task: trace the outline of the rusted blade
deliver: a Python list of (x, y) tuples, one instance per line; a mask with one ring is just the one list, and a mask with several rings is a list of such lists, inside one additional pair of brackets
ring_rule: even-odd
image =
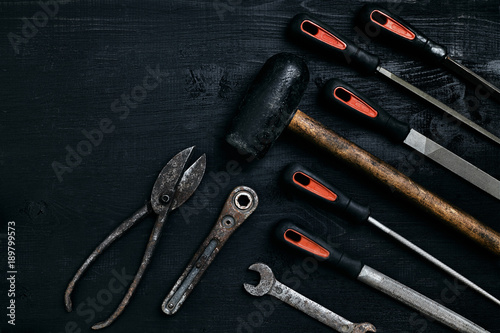
[(206, 156), (207, 155), (203, 154), (185, 171), (177, 187), (174, 197), (171, 209), (172, 211), (182, 205), (185, 201), (189, 199), (191, 195), (195, 192), (201, 181), (205, 172), (206, 166)]
[[(151, 205), (155, 213), (159, 215), (166, 210), (172, 210), (178, 207), (188, 199), (193, 194), (200, 182), (204, 174), (206, 164), (204, 155), (201, 156), (191, 167), (184, 171), (187, 162), (192, 153), (194, 146), (183, 150), (173, 157), (161, 171), (154, 185), (151, 196)], [(173, 202), (170, 204), (166, 203)]]
[(127, 292), (115, 311), (109, 318), (92, 326), (92, 329), (96, 330), (104, 328), (112, 324), (121, 314), (130, 301), (150, 262), (161, 234), (162, 229), (169, 213), (174, 207), (174, 203), (177, 202), (176, 207), (186, 201), (193, 193), (201, 181), (204, 173), (206, 164), (205, 155), (202, 155), (191, 167), (184, 171), (187, 162), (194, 148), (194, 146), (182, 151), (172, 158), (163, 169), (160, 173), (153, 188), (150, 202), (153, 210), (158, 216), (152, 231), (140, 266)]

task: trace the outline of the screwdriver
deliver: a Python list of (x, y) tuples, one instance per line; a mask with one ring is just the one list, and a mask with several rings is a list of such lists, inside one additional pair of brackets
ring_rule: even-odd
[(371, 215), (370, 207), (357, 203), (336, 188), (316, 175), (306, 168), (297, 163), (293, 163), (286, 167), (282, 174), (282, 180), (284, 185), (300, 193), (306, 198), (311, 200), (355, 223), (369, 223), (410, 249), (466, 285), (475, 290), (498, 305), (500, 305), (500, 301), (477, 285), (433, 256), (376, 220)]
[(442, 323), (460, 332), (473, 333), (484, 333), (488, 331), (442, 305), (436, 302), (393, 279), (364, 264), (358, 260), (354, 259), (330, 246), (323, 240), (319, 237), (299, 226), (295, 224), (290, 220), (282, 220), (275, 226), (275, 236), (279, 242), (287, 246), (298, 250), (308, 255), (312, 255), (319, 259), (320, 262), (330, 265), (341, 270), (349, 276), (372, 287), (409, 306), (421, 313)]
[(392, 73), (386, 69), (380, 66), (380, 59), (376, 56), (357, 47), (355, 43), (340, 34), (330, 27), (319, 20), (308, 14), (303, 13), (297, 15), (290, 21), (289, 28), (290, 34), (299, 41), (326, 54), (346, 63), (364, 74), (372, 74), (377, 73), (406, 89), (431, 104), (495, 142), (500, 144), (500, 138), (480, 126), (453, 109)]
[(478, 89), (483, 88), (494, 98), (500, 102), (500, 89), (468, 68), (452, 59), (448, 52), (446, 47), (435, 42), (430, 39), (409, 24), (386, 9), (376, 5), (364, 5), (356, 17), (359, 25), (378, 33), (370, 35), (383, 37), (392, 42), (396, 45), (407, 46), (417, 52), (423, 57), (435, 63), (440, 64), (452, 72), (460, 76), (478, 87)]
[(408, 124), (400, 121), (396, 119), (389, 114), (381, 107), (367, 98), (343, 81), (338, 79), (331, 79), (325, 85), (322, 91), (322, 97), (332, 109), (345, 111), (344, 113), (372, 126), (396, 142), (403, 142), (407, 145), (445, 167), (446, 168), (494, 197), (500, 200), (500, 181), (468, 162), (411, 128)]

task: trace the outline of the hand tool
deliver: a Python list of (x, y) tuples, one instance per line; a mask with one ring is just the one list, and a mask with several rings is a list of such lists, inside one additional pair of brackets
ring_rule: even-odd
[(314, 17), (308, 14), (298, 14), (290, 21), (289, 28), (290, 32), (297, 41), (302, 42), (309, 47), (314, 48), (340, 61), (344, 61), (364, 74), (370, 74), (377, 73), (406, 89), (429, 103), (452, 116), (463, 123), (487, 137), (495, 142), (500, 144), (500, 139), (496, 136), (448, 106), (380, 66), (380, 59), (376, 56), (357, 47), (355, 43), (340, 34), (330, 27)]
[(396, 169), (350, 142), (297, 109), (300, 100), (307, 86), (309, 76), (307, 66), (300, 57), (287, 53), (273, 55), (264, 65), (250, 87), (242, 101), (226, 137), (226, 141), (240, 154), (241, 158), (249, 161), (263, 157), (285, 128), (299, 138), (312, 144), (338, 160), (385, 186), (392, 192), (400, 195), (423, 210), (472, 239), (485, 248), (496, 254), (500, 254), (500, 234), (418, 184)]
[(122, 223), (96, 248), (79, 269), (67, 287), (64, 298), (66, 309), (69, 313), (72, 309), (71, 295), (76, 283), (87, 269), (97, 258), (101, 253), (133, 226), (150, 213), (158, 215), (146, 247), (142, 261), (134, 278), (127, 292), (115, 312), (105, 321), (96, 324), (91, 328), (96, 330), (109, 326), (122, 312), (129, 302), (137, 287), (150, 261), (161, 234), (163, 226), (167, 219), (170, 212), (183, 204), (195, 191), (200, 183), (206, 169), (206, 159), (205, 154), (201, 155), (189, 168), (185, 169), (187, 162), (193, 151), (194, 146), (178, 153), (167, 163), (158, 176), (153, 187), (150, 199), (147, 203)]
[(387, 42), (392, 42), (396, 46), (406, 47), (418, 53), (423, 57), (433, 63), (442, 65), (449, 70), (465, 79), (474, 85), (479, 89), (483, 89), (494, 98), (500, 102), (500, 89), (468, 68), (452, 59), (446, 47), (431, 40), (418, 30), (414, 28), (409, 24), (386, 9), (380, 6), (374, 5), (364, 5), (358, 14), (356, 19), (359, 25), (377, 32), (368, 37), (376, 37), (385, 38)]
[(353, 323), (313, 301), (278, 281), (275, 277), (270, 267), (262, 263), (254, 263), (248, 269), (260, 273), (260, 282), (255, 286), (245, 283), (244, 287), (247, 292), (254, 296), (263, 296), (267, 294), (271, 295), (317, 320), (341, 333), (355, 333), (376, 332), (376, 328), (371, 323)]
[(203, 242), (182, 274), (164, 300), (162, 304), (162, 309), (165, 314), (172, 315), (176, 313), (199, 281), (205, 271), (212, 262), (223, 246), (236, 229), (254, 212), (258, 204), (258, 197), (254, 190), (245, 186), (238, 186), (232, 191), (227, 199), (218, 219), (210, 233)]
[(350, 277), (354, 278), (372, 287), (409, 306), (423, 314), (440, 322), (460, 332), (474, 333), (481, 332), (489, 332), (474, 323), (449, 309), (391, 278), (333, 248), (320, 238), (289, 220), (282, 220), (276, 226), (275, 231), (275, 235), (279, 242), (291, 248), (297, 249), (306, 254), (316, 256), (320, 262), (329, 264), (345, 273)]
[(397, 142), (402, 142), (441, 165), (496, 198), (500, 200), (500, 181), (436, 143), (412, 128), (407, 124), (396, 119), (376, 103), (372, 101), (351, 86), (339, 79), (331, 79), (325, 85), (322, 91), (322, 97), (333, 110), (341, 110), (354, 118), (374, 127), (380, 132)]
[(498, 305), (500, 305), (500, 301), (496, 298), (459, 273), (400, 235), (387, 227), (372, 217), (370, 207), (358, 203), (347, 196), (338, 189), (298, 163), (292, 163), (282, 172), (282, 182), (289, 188), (293, 189), (330, 210), (343, 216), (350, 221), (356, 223), (369, 223), (429, 261), (469, 287), (475, 290)]

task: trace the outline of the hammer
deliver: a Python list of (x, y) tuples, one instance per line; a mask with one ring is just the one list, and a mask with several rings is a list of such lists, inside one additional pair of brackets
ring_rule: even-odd
[(286, 129), (308, 142), (315, 145), (349, 166), (359, 171), (403, 197), (413, 204), (471, 239), (496, 255), (500, 255), (500, 234), (465, 212), (442, 199), (383, 161), (357, 146), (299, 110), (297, 108), (309, 81), (309, 73), (306, 63), (299, 57), (289, 53), (279, 53), (268, 59), (252, 83), (242, 101), (225, 140), (242, 155), (247, 156), (251, 159), (259, 159), (263, 157), (282, 132)]

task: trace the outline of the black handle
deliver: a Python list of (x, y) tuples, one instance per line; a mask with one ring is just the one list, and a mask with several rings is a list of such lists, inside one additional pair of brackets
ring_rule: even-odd
[(279, 221), (275, 228), (275, 235), (280, 243), (292, 248), (296, 249), (307, 255), (316, 257), (319, 261), (324, 261), (341, 270), (349, 276), (357, 278), (364, 265), (359, 261), (351, 258), (342, 252), (335, 249), (319, 237), (299, 226), (289, 219)]
[(400, 121), (390, 115), (381, 107), (374, 102), (365, 97), (359, 92), (341, 80), (337, 79), (331, 79), (325, 85), (322, 91), (322, 97), (328, 105), (335, 109), (343, 110), (348, 115), (360, 120), (365, 123), (371, 125), (393, 140), (400, 142), (404, 141), (410, 131), (410, 126), (406, 123)]
[(286, 167), (282, 173), (282, 180), (285, 185), (301, 193), (308, 198), (339, 214), (341, 214), (351, 221), (361, 223), (366, 222), (370, 214), (370, 208), (366, 206), (357, 203), (330, 184), (311, 172), (311, 171), (297, 163), (292, 163)]
[(436, 43), (428, 38), (422, 33), (400, 18), (386, 9), (380, 6), (367, 4), (362, 7), (358, 14), (356, 19), (358, 27), (364, 31), (370, 37), (375, 38), (379, 37), (384, 38), (398, 48), (406, 45), (411, 47), (433, 62), (439, 63), (444, 60), (448, 53), (446, 47)]
[(343, 61), (356, 68), (361, 72), (367, 74), (375, 73), (380, 61), (378, 57), (359, 48), (351, 41), (340, 34), (319, 20), (308, 14), (303, 13), (295, 16), (290, 22), (289, 27), (289, 31), (292, 37), (298, 41), (302, 42), (308, 46), (319, 50), (335, 57), (339, 60)]

